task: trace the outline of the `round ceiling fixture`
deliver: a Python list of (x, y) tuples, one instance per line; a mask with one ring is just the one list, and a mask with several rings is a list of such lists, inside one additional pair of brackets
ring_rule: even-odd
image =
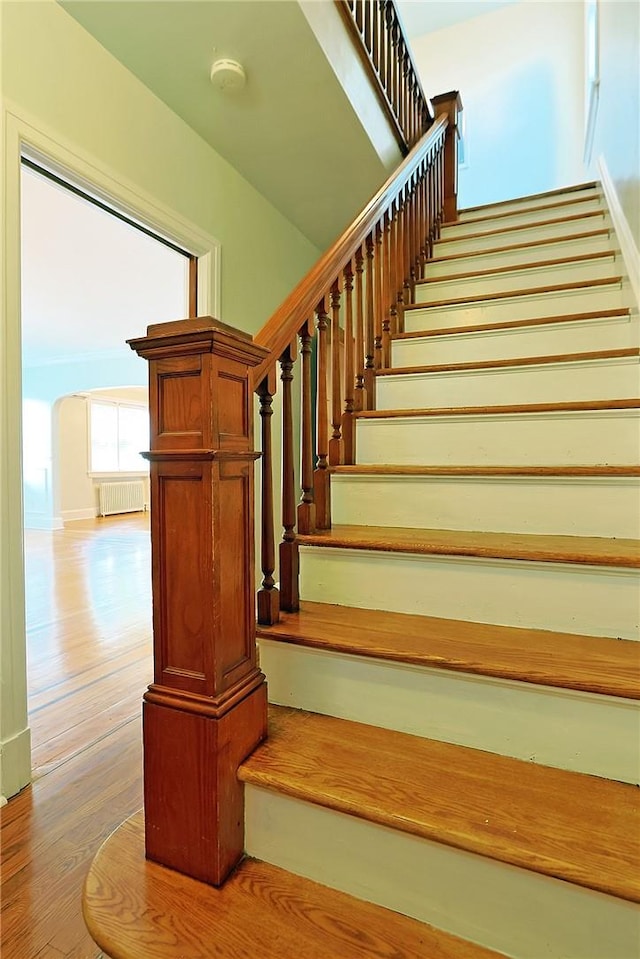
[(210, 77), (212, 84), (218, 89), (225, 93), (236, 93), (243, 89), (246, 83), (246, 74), (242, 65), (238, 62), (234, 60), (225, 58), (215, 61), (211, 68)]

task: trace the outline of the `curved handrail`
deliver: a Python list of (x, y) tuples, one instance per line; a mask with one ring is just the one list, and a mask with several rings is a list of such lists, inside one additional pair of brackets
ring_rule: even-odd
[(347, 264), (393, 201), (404, 188), (429, 152), (440, 140), (449, 123), (448, 115), (444, 114), (439, 117), (398, 168), (387, 180), (349, 226), (309, 271), (253, 338), (255, 343), (270, 350), (270, 355), (252, 371), (252, 386), (256, 389), (284, 351), (294, 340), (303, 324), (312, 314), (333, 280)]

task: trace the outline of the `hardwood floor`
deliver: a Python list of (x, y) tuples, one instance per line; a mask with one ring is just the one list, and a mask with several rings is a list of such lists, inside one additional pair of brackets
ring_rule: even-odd
[(142, 805), (140, 713), (142, 692), (152, 677), (150, 559), (148, 514), (134, 514), (68, 524), (62, 532), (26, 532), (27, 633), (30, 725), (33, 739), (33, 784), (11, 800), (2, 811), (2, 927), (0, 951), (3, 959), (93, 959), (102, 955), (85, 928), (81, 908), (81, 890), (91, 859), (106, 836)]

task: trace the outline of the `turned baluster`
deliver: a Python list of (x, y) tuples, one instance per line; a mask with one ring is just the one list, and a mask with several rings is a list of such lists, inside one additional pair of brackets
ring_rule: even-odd
[(388, 69), (388, 95), (396, 118), (398, 114), (397, 95), (398, 59), (397, 51), (398, 37), (398, 26), (394, 16), (394, 9), (392, 3), (387, 3), (387, 20), (389, 25), (390, 45), (390, 49)]
[(311, 361), (313, 328), (311, 321), (307, 321), (299, 331), (301, 362), (302, 393), (301, 402), (301, 482), (302, 493), (297, 513), (298, 529), (299, 534), (309, 534), (316, 530), (316, 510), (314, 498), (313, 442)]
[(374, 326), (375, 305), (374, 300), (374, 237), (370, 233), (366, 240), (366, 256), (367, 260), (366, 271), (366, 311), (365, 334), (365, 369), (366, 409), (375, 409), (375, 377), (374, 354), (375, 349)]
[(374, 369), (379, 369), (382, 365), (382, 336), (384, 309), (383, 294), (383, 274), (384, 270), (383, 255), (382, 230), (379, 222), (375, 229), (375, 235), (376, 251), (374, 265), (374, 271), (375, 287), (374, 294), (375, 308), (374, 357)]
[(328, 463), (329, 438), (328, 419), (328, 320), (326, 297), (323, 297), (316, 309), (318, 337), (317, 342), (318, 353), (317, 358), (317, 462), (314, 474), (314, 496), (316, 508), (316, 526), (320, 529), (327, 529), (331, 527), (330, 490)]
[(414, 196), (414, 257), (416, 282), (419, 282), (422, 276), (421, 253), (421, 233), (422, 217), (421, 194), (421, 186), (420, 171), (418, 170), (415, 175)]
[(281, 608), (294, 613), (299, 607), (298, 578), (298, 546), (296, 540), (295, 476), (293, 434), (293, 412), (292, 395), (293, 365), (295, 357), (295, 344), (291, 344), (280, 357), (281, 379), (283, 385), (282, 402), (282, 507), (283, 539), (279, 547), (280, 573)]
[(419, 184), (419, 259), (420, 269), (419, 278), (424, 280), (425, 274), (425, 268), (427, 259), (426, 234), (426, 223), (427, 219), (426, 200), (426, 171), (424, 162), (421, 166)]
[[(397, 201), (391, 206), (389, 220), (390, 231), (389, 242), (389, 297), (390, 305), (389, 309), (390, 323), (390, 332), (392, 336), (400, 332), (397, 305), (397, 278), (398, 274), (397, 267), (398, 218)], [(389, 361), (388, 365), (390, 365), (390, 354)]]
[(364, 0), (355, 0), (355, 5), (354, 9), (355, 21), (359, 30), (361, 35), (363, 34), (364, 12), (363, 14), (364, 4)]
[(410, 215), (411, 211), (409, 191), (406, 186), (403, 192), (402, 240), (402, 267), (403, 289), (402, 293), (403, 315), (404, 317), (404, 309), (412, 303), (411, 273), (410, 272), (411, 257), (410, 240)]
[(395, 286), (396, 294), (396, 307), (398, 318), (398, 328), (399, 332), (404, 332), (404, 309), (405, 303), (404, 278), (404, 243), (405, 221), (405, 204), (402, 194), (398, 196), (398, 205), (396, 239), (396, 282)]
[(429, 176), (430, 192), (430, 231), (429, 235), (430, 239), (430, 255), (433, 256), (433, 250), (437, 237), (438, 207), (437, 172), (436, 153), (432, 152), (430, 158)]
[(257, 619), (260, 624), (271, 625), (279, 620), (280, 596), (273, 577), (275, 569), (274, 504), (273, 487), (272, 418), (273, 413), (272, 402), (276, 390), (274, 369), (262, 382), (257, 391), (260, 403), (262, 457), (261, 462), (262, 499), (261, 510), (261, 564), (263, 576), (261, 587), (257, 594)]
[(372, 0), (372, 8), (371, 12), (372, 20), (372, 46), (371, 53), (373, 64), (377, 72), (380, 73), (380, 35), (379, 30), (380, 26), (379, 19), (379, 10), (377, 0)]
[(372, 47), (371, 41), (372, 21), (371, 0), (365, 0), (364, 5), (364, 16), (363, 37), (366, 49), (370, 54)]
[(329, 444), (329, 464), (333, 466), (342, 464), (343, 460), (342, 438), (341, 429), (342, 424), (341, 373), (341, 352), (340, 305), (341, 296), (339, 280), (337, 278), (332, 287), (330, 300), (331, 304), (331, 392), (332, 434)]
[(356, 374), (354, 402), (354, 408), (356, 412), (365, 409), (365, 378), (364, 373), (365, 355), (363, 277), (364, 268), (362, 247), (356, 251), (355, 260), (356, 270), (355, 281), (356, 303), (356, 331), (355, 340)]
[(354, 434), (353, 430), (354, 394), (354, 347), (353, 324), (353, 271), (352, 264), (350, 261), (344, 270), (345, 319), (344, 336), (345, 357), (344, 370), (344, 411), (342, 419), (343, 454), (343, 463), (348, 464), (354, 463)]
[(382, 257), (383, 261), (382, 280), (382, 307), (383, 311), (382, 322), (382, 355), (381, 360), (383, 368), (388, 368), (390, 364), (391, 343), (390, 339), (391, 333), (391, 318), (390, 314), (391, 288), (390, 270), (391, 266), (390, 243), (391, 223), (389, 213), (386, 213), (383, 219), (382, 234)]

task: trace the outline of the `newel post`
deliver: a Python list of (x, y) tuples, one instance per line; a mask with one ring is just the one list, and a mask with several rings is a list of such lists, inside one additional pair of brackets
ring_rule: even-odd
[(437, 116), (443, 113), (448, 114), (449, 124), (446, 130), (444, 150), (444, 222), (452, 222), (458, 219), (457, 199), (458, 187), (458, 141), (461, 134), (459, 123), (459, 117), (463, 109), (460, 95), (458, 91), (451, 91), (431, 98)]
[(256, 664), (253, 555), (254, 471), (252, 396), (248, 372), (269, 352), (255, 345), (250, 337), (207, 317), (149, 326), (146, 337), (130, 341), (131, 348), (149, 361), (151, 440), (150, 460), (154, 654), (154, 680), (144, 695), (143, 714), (146, 857), (213, 885), (221, 884), (244, 852), (243, 792), (235, 777), (238, 766), (266, 735), (266, 681)]

